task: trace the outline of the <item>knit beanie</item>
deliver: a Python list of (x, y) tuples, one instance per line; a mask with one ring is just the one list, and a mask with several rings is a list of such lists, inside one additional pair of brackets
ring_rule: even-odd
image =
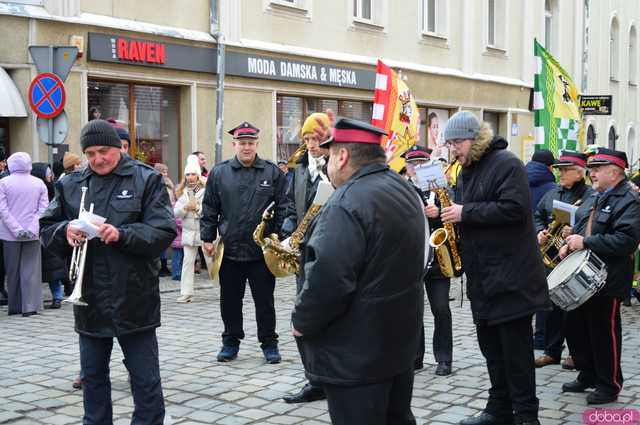
[(63, 157), (63, 168), (64, 170), (68, 170), (72, 169), (75, 165), (77, 165), (81, 164), (81, 160), (79, 156), (71, 152), (65, 152), (65, 153)]
[(201, 176), (201, 168), (199, 164), (199, 160), (197, 156), (195, 155), (189, 155), (186, 161), (186, 165), (184, 170), (184, 174), (195, 174), (199, 176)]
[(480, 128), (480, 122), (472, 112), (466, 111), (459, 111), (449, 118), (444, 133), (444, 138), (446, 141), (451, 140), (456, 140), (475, 139), (479, 132)]
[(320, 120), (327, 128), (330, 127), (330, 123), (328, 115), (324, 113), (314, 113), (307, 117), (302, 127), (300, 136), (303, 137), (307, 133), (313, 133), (316, 128), (321, 127), (316, 120)]
[(89, 121), (84, 127), (83, 127), (80, 138), (81, 147), (83, 152), (89, 147), (94, 146), (111, 146), (121, 148), (122, 144), (119, 136), (117, 132), (110, 123), (104, 120), (96, 120)]

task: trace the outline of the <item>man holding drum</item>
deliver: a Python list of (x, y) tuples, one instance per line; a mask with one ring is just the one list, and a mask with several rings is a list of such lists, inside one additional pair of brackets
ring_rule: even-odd
[(567, 314), (567, 337), (579, 376), (575, 381), (563, 384), (562, 392), (583, 392), (590, 387), (596, 390), (587, 396), (588, 404), (602, 404), (615, 401), (622, 388), (623, 378), (620, 366), (621, 350), (621, 335), (620, 300), (629, 292), (633, 274), (633, 255), (640, 241), (640, 202), (635, 194), (631, 192), (625, 174), (628, 163), (624, 152), (599, 147), (587, 164), (596, 194), (590, 213), (577, 224), (574, 235), (567, 236), (567, 245), (562, 251), (563, 256), (574, 250), (590, 249), (605, 263), (607, 271), (606, 282), (600, 291), (583, 304)]

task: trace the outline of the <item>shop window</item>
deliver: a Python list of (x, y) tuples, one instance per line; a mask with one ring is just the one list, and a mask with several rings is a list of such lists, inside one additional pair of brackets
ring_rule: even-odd
[(170, 175), (176, 181), (181, 175), (181, 163), (179, 109), (179, 90), (174, 87), (142, 85), (96, 81), (90, 81), (88, 85), (89, 109), (92, 115), (90, 118), (112, 119), (129, 131), (131, 140), (129, 155), (134, 158), (151, 165), (159, 162), (164, 163), (169, 167)]
[(593, 125), (589, 124), (587, 131), (586, 141), (587, 139), (587, 144), (590, 145), (596, 144), (596, 133)]
[(611, 150), (616, 148), (616, 141), (618, 137), (614, 126), (612, 125), (609, 130), (608, 135), (608, 146)]
[(500, 128), (500, 113), (496, 112), (484, 111), (483, 114), (483, 121), (490, 124), (493, 130), (494, 134), (499, 134)]
[(495, 49), (506, 50), (506, 27), (507, 23), (506, 16), (506, 0), (486, 0), (487, 9), (486, 34), (487, 46)]
[(428, 35), (433, 35), (441, 37), (447, 37), (447, 14), (448, 0), (423, 0), (422, 3), (423, 7), (422, 32)]
[(277, 129), (276, 133), (277, 145), (277, 160), (281, 159), (286, 160), (292, 155), (301, 143), (300, 130), (305, 118), (312, 113), (317, 112), (323, 112), (329, 109), (333, 110), (339, 116), (352, 118), (367, 122), (371, 122), (372, 110), (373, 106), (372, 102), (314, 98), (307, 98), (282, 95), (278, 95), (276, 102), (276, 113)]

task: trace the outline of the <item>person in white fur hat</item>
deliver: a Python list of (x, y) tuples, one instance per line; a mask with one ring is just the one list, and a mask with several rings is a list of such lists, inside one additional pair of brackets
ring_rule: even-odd
[(204, 181), (201, 176), (201, 170), (197, 155), (188, 155), (186, 163), (183, 180), (176, 190), (177, 201), (174, 207), (174, 215), (182, 220), (182, 241), (184, 253), (181, 276), (181, 294), (177, 299), (177, 303), (191, 303), (194, 299), (194, 267), (199, 248), (202, 244), (200, 237), (200, 221), (202, 210), (202, 202), (205, 190)]

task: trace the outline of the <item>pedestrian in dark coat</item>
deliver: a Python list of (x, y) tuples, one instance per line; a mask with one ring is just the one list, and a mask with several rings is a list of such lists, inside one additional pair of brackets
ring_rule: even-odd
[[(68, 275), (68, 269), (65, 260), (58, 256), (54, 250), (45, 250), (43, 246), (41, 249), (42, 277), (42, 281), (48, 283), (52, 296), (50, 308), (55, 309), (60, 308), (64, 293), (63, 285)], [(49, 202), (53, 199), (54, 195), (53, 174), (51, 169), (48, 164), (39, 162), (33, 164), (31, 174), (36, 177), (42, 180), (47, 188)]]
[(531, 195), (531, 211), (534, 212), (539, 202), (548, 191), (557, 187), (555, 177), (552, 171), (552, 167), (556, 162), (552, 153), (548, 150), (543, 149), (535, 152), (531, 160), (525, 166), (529, 188)]
[(440, 213), (444, 223), (459, 223), (461, 260), (467, 277), (467, 291), (482, 353), (486, 359), (491, 385), (487, 405), (480, 416), (468, 418), (460, 423), (466, 425), (479, 425), (499, 423), (536, 424), (538, 411), (533, 353), (531, 319), (536, 311), (550, 307), (544, 269), (537, 243), (525, 168), (520, 160), (507, 149), (507, 142), (501, 137), (494, 137), (489, 124), (480, 123), (472, 113), (464, 110), (453, 115), (448, 122), (444, 135), (453, 154), (463, 167), (457, 180), (455, 202)]
[(292, 323), (307, 376), (311, 381), (322, 383), (325, 389), (332, 423), (339, 425), (391, 424), (407, 425), (416, 423), (410, 408), (413, 383), (413, 369), (423, 317), (425, 224), (424, 213), (414, 190), (400, 176), (385, 165), (385, 156), (380, 144), (381, 129), (358, 121), (342, 118), (337, 121), (330, 144), (329, 177), (336, 190), (310, 227), (302, 250), (301, 269), (303, 285), (297, 296), (292, 316)]
[(633, 277), (633, 261), (640, 239), (640, 202), (636, 193), (631, 190), (625, 175), (625, 169), (629, 166), (624, 152), (600, 147), (587, 164), (595, 192), (590, 212), (575, 228), (575, 234), (569, 236), (561, 254), (584, 249), (592, 250), (605, 264), (607, 272), (605, 285), (586, 302), (567, 314), (567, 334), (576, 368), (580, 373), (575, 381), (563, 384), (562, 392), (583, 392), (588, 388), (596, 389), (586, 397), (588, 404), (604, 404), (616, 401), (623, 385), (623, 377), (620, 364), (622, 346), (620, 302), (630, 291)]
[(213, 244), (219, 233), (224, 246), (224, 253), (219, 273), (221, 292), (221, 313), (225, 328), (222, 334), (223, 346), (216, 359), (221, 362), (233, 361), (238, 355), (240, 342), (244, 337), (242, 305), (247, 279), (256, 307), (257, 334), (267, 363), (279, 363), (281, 359), (278, 347), (278, 335), (275, 330), (276, 320), (274, 301), (275, 278), (266, 265), (262, 251), (253, 238), (253, 234), (266, 208), (273, 202), (275, 215), (268, 223), (264, 234), (279, 233), (287, 211), (287, 183), (285, 175), (272, 163), (257, 156), (259, 129), (249, 123), (245, 122), (228, 132), (234, 137), (234, 149), (236, 154), (233, 159), (225, 161), (215, 166), (207, 180), (200, 223), (200, 234), (205, 253), (212, 256), (218, 247)]
[(98, 237), (88, 241), (82, 293), (87, 306), (74, 306), (75, 326), (80, 336), (80, 353), (84, 398), (84, 423), (112, 423), (111, 387), (109, 377), (109, 365), (114, 337), (118, 339), (130, 377), (134, 403), (133, 423), (156, 425), (164, 423), (164, 404), (160, 379), (156, 328), (160, 326), (159, 254), (169, 246), (176, 235), (174, 219), (168, 195), (161, 175), (152, 168), (133, 159), (121, 152), (121, 142), (115, 129), (105, 120), (91, 120), (81, 131), (81, 145), (90, 165), (81, 171), (73, 172), (57, 182), (56, 195), (41, 220), (42, 230), (41, 236), (46, 249), (55, 250), (68, 258), (71, 254), (72, 248), (85, 238), (85, 234), (68, 224), (78, 217), (82, 188), (86, 187), (85, 207), (94, 204), (94, 213), (106, 218), (106, 222), (97, 228)]

